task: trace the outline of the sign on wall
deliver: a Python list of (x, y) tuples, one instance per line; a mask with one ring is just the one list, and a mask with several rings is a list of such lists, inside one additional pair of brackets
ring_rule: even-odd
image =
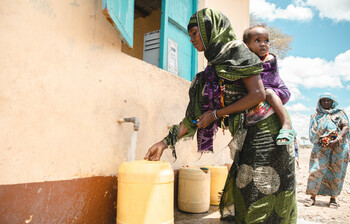
[(174, 41), (168, 38), (168, 64), (167, 69), (168, 71), (177, 75), (178, 75), (178, 44)]

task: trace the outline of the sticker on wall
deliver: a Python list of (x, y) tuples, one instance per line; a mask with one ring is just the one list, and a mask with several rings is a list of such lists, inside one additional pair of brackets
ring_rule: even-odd
[(168, 71), (177, 75), (178, 75), (178, 46), (176, 42), (170, 39), (168, 39)]

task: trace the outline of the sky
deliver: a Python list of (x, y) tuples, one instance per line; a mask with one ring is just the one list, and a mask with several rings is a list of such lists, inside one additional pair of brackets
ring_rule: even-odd
[(321, 94), (325, 92), (329, 92), (336, 96), (340, 108), (344, 109), (347, 115), (350, 116), (350, 0), (250, 0), (250, 13), (252, 13), (268, 26), (273, 26), (279, 29), (283, 32), (293, 37), (291, 44), (291, 49), (287, 54), (285, 58), (278, 60), (279, 70), (279, 74), (291, 92), (291, 97), (288, 103), (285, 105), (291, 118), (293, 127), (297, 133), (297, 138), (304, 144), (310, 144), (309, 141), (301, 140), (301, 137), (308, 138), (309, 123), (310, 117), (315, 111), (318, 99)]

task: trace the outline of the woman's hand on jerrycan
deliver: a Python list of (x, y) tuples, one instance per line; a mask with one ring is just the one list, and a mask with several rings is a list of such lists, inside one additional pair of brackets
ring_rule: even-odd
[(163, 141), (161, 141), (159, 142), (154, 144), (148, 151), (144, 158), (144, 159), (152, 161), (159, 161), (161, 157), (164, 150), (167, 147)]

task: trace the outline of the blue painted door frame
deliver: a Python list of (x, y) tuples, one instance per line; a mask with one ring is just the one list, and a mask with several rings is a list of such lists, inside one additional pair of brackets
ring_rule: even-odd
[(198, 6), (197, 0), (162, 0), (161, 31), (160, 42), (160, 46), (159, 67), (167, 71), (168, 47), (168, 38), (176, 42), (178, 47), (178, 75), (183, 78), (191, 81), (197, 72), (197, 52), (190, 42), (190, 39), (187, 32), (187, 25), (190, 18), (197, 10)]

